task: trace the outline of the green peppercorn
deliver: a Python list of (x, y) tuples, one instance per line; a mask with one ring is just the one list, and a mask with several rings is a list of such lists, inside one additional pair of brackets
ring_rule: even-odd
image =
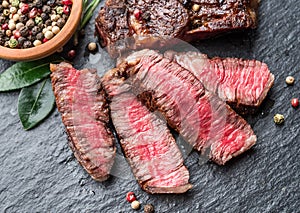
[(43, 19), (39, 16), (36, 16), (35, 19), (36, 26), (37, 25), (41, 23), (43, 23)]
[(10, 48), (14, 48), (17, 47), (18, 43), (18, 41), (16, 39), (12, 38), (9, 40), (9, 46)]
[(56, 10), (57, 14), (63, 14), (63, 7), (61, 6), (57, 7)]
[(13, 7), (18, 7), (20, 2), (18, 1), (20, 0), (12, 0), (12, 3), (11, 3)]

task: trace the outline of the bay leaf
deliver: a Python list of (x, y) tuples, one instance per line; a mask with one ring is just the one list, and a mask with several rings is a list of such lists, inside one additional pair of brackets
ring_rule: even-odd
[(43, 79), (48, 76), (49, 76), (50, 72), (49, 63), (55, 63), (63, 60), (61, 57), (54, 55), (47, 58), (34, 61), (26, 62), (18, 62), (13, 65), (0, 74), (0, 92), (3, 91), (8, 91), (13, 90), (20, 89), (24, 87), (29, 86)]
[(18, 103), (18, 111), (19, 117), (23, 126), (26, 131), (34, 127), (47, 117), (48, 114), (50, 113), (54, 106), (55, 98), (53, 93), (50, 79), (48, 78), (38, 83), (28, 87), (23, 88), (20, 93)]

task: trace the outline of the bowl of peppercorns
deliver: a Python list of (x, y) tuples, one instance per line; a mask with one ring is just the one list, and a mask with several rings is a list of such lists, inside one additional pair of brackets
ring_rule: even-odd
[(16, 61), (23, 61), (36, 60), (50, 55), (63, 47), (70, 39), (75, 32), (79, 23), (80, 23), (82, 8), (82, 0), (2, 0), (0, 6), (0, 58)]

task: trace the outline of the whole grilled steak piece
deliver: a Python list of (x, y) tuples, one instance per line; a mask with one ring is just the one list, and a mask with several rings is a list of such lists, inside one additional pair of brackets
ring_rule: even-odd
[[(173, 38), (182, 36), (188, 24), (188, 11), (176, 0), (166, 0), (162, 1), (156, 0), (107, 0), (104, 7), (100, 11), (95, 23), (96, 27), (96, 33), (98, 34), (100, 42), (103, 47), (107, 46), (109, 53), (113, 54), (117, 45), (114, 44), (119, 40), (134, 36), (168, 37)], [(144, 45), (151, 45), (158, 41), (156, 40), (150, 41), (146, 38), (146, 42), (138, 41)], [(142, 40), (141, 37), (137, 40)]]
[(107, 0), (104, 7), (100, 11), (95, 23), (96, 27), (96, 32), (100, 38), (100, 42), (103, 47), (107, 46), (110, 53), (115, 52), (114, 47), (116, 41), (130, 37), (134, 37), (138, 40), (137, 36), (146, 36), (151, 37), (150, 42), (146, 40), (140, 44), (145, 48), (150, 48), (150, 45), (155, 45), (155, 41), (151, 41), (153, 37), (159, 37), (180, 38), (186, 41), (190, 41), (207, 38), (218, 34), (235, 30), (247, 29), (256, 27), (256, 12), (258, 5), (258, 0), (166, 0), (160, 1), (158, 0)]
[(187, 169), (183, 164), (183, 159), (179, 149), (165, 122), (156, 115), (148, 110), (137, 98), (131, 91), (131, 85), (124, 82), (124, 77), (121, 73), (126, 68), (121, 66), (106, 73), (102, 81), (105, 89), (108, 94), (111, 101), (110, 105), (111, 111), (111, 116), (116, 130), (119, 137), (122, 148), (136, 178), (142, 189), (150, 193), (184, 193), (192, 187), (189, 183), (189, 173)]
[(207, 55), (196, 52), (184, 52), (180, 53), (169, 51), (164, 54), (164, 56), (176, 62), (184, 68), (190, 71), (199, 79), (206, 89), (218, 95), (223, 100), (241, 112), (242, 111), (252, 109), (257, 109), (265, 98), (267, 94), (274, 82), (274, 75), (269, 70), (266, 64), (256, 60), (248, 60), (233, 58), (217, 58), (209, 59)]
[(189, 25), (188, 30), (185, 34), (183, 38), (184, 40), (189, 41), (197, 39), (202, 39), (206, 38), (225, 32), (236, 30), (241, 30), (251, 28), (256, 28), (256, 16), (258, 5), (259, 0), (181, 0), (189, 12)]
[(62, 62), (61, 64), (57, 65), (51, 64), (50, 68), (52, 72), (51, 77), (53, 89), (56, 99), (56, 104), (59, 111), (61, 113), (62, 119), (69, 137), (69, 144), (73, 151), (76, 158), (89, 174), (97, 181), (105, 181), (109, 176), (110, 170), (113, 164), (116, 150), (114, 142), (114, 138), (107, 125), (109, 121), (109, 115), (108, 106), (106, 102), (103, 89), (101, 88), (100, 79), (97, 75), (96, 71), (87, 69), (81, 70), (77, 70), (67, 63)]
[(251, 128), (244, 119), (237, 114), (226, 104), (213, 94), (205, 90), (201, 83), (192, 73), (173, 62), (156, 53), (151, 52), (147, 54), (143, 50), (141, 59), (138, 52), (128, 57), (123, 63), (128, 63), (133, 65), (136, 59), (136, 64), (133, 69), (127, 69), (127, 75), (132, 77), (131, 81), (136, 88), (135, 92), (148, 103), (151, 102), (151, 107), (156, 106), (162, 113), (167, 120), (169, 125), (175, 129), (182, 135), (184, 139), (200, 152), (209, 153), (209, 158), (219, 164), (224, 164), (233, 157), (243, 152), (253, 146), (256, 142), (256, 137)]

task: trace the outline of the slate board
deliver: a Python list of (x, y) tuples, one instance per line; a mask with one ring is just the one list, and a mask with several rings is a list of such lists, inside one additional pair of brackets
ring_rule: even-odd
[[(289, 102), (292, 97), (299, 97), (300, 77), (299, 70), (300, 26), (300, 6), (297, 0), (282, 1), (272, 0), (261, 0), (259, 12), (259, 25), (257, 30), (243, 33), (231, 34), (215, 39), (203, 41), (196, 44), (200, 51), (211, 56), (253, 58), (266, 62), (276, 78), (275, 84), (260, 112), (254, 116), (246, 117), (258, 137), (257, 145), (241, 156), (231, 161), (225, 166), (218, 166), (212, 163), (199, 164), (199, 155), (193, 151), (184, 162), (190, 171), (190, 181), (194, 186), (192, 190), (183, 195), (149, 195), (141, 190), (135, 180), (128, 178), (113, 177), (103, 183), (98, 183), (91, 179), (74, 158), (67, 144), (67, 139), (59, 113), (55, 109), (47, 120), (36, 128), (27, 132), (23, 130), (17, 114), (17, 104), (18, 92), (0, 93), (0, 143), (1, 147), (0, 156), (1, 165), (0, 172), (0, 212), (134, 212), (125, 200), (126, 191), (135, 191), (141, 204), (152, 203), (155, 207), (156, 212), (299, 212), (300, 200), (299, 178), (300, 174), (300, 109), (294, 109), (290, 106)], [(91, 33), (82, 40), (78, 49), (78, 57), (74, 60), (76, 68), (82, 68), (88, 65), (93, 59), (85, 49), (88, 42), (96, 40)], [(276, 126), (273, 122), (274, 113), (283, 113), (287, 119), (283, 126)], [(100, 73), (112, 65), (107, 61), (104, 51), (100, 50), (103, 57), (103, 64), (97, 67)], [(293, 75), (296, 79), (295, 85), (291, 87), (286, 86), (284, 78), (288, 75)], [(12, 62), (0, 60), (0, 72), (10, 66)], [(85, 31), (93, 32), (94, 26), (93, 20)], [(141, 208), (138, 212), (144, 212)]]

